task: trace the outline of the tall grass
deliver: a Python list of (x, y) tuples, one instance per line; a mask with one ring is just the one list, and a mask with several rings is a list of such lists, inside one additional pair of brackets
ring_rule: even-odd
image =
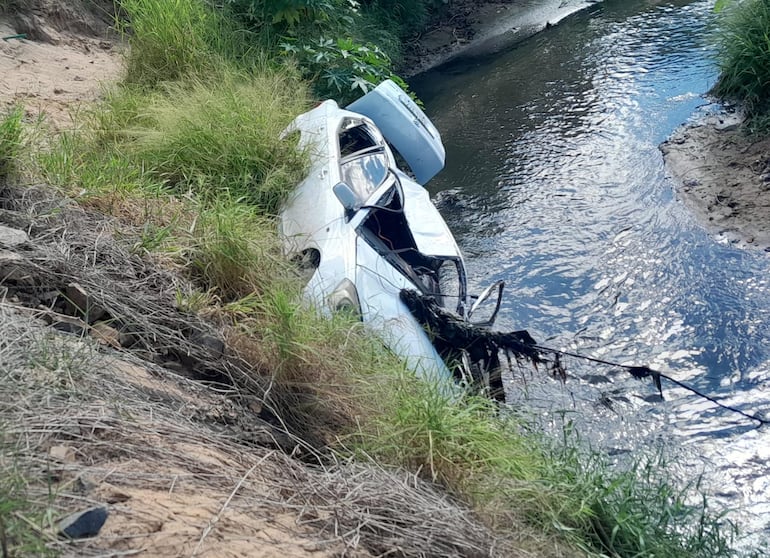
[(722, 558), (736, 555), (731, 549), (735, 528), (719, 514), (710, 510), (696, 486), (680, 486), (679, 480), (667, 474), (667, 464), (660, 454), (640, 455), (638, 462), (628, 470), (619, 470), (600, 454), (587, 449), (573, 433), (567, 432), (561, 441), (547, 440), (531, 430), (525, 419), (507, 414), (499, 414), (491, 402), (482, 398), (450, 399), (430, 386), (402, 380), (386, 384), (387, 394), (377, 393), (376, 399), (391, 402), (362, 422), (356, 446), (363, 455), (374, 456), (381, 461), (420, 471), (472, 504), (489, 524), (500, 526), (522, 523), (541, 531), (547, 539), (565, 541), (591, 555), (598, 554), (621, 557)]
[(116, 26), (127, 35), (130, 45), (126, 60), (126, 82), (152, 86), (159, 83), (173, 81), (191, 74), (205, 76), (225, 65), (242, 64), (261, 58), (258, 49), (251, 46), (245, 31), (232, 24), (221, 10), (217, 11), (207, 3), (199, 0), (119, 0), (121, 11)]
[(746, 0), (742, 2), (734, 2), (726, 9), (722, 28), (718, 36), (718, 59), (720, 75), (712, 93), (729, 100), (741, 102), (751, 123), (755, 124), (766, 133), (770, 131), (770, 63), (770, 3), (765, 0)]
[(289, 75), (265, 71), (262, 75), (251, 77), (228, 72), (211, 81), (194, 78), (167, 86), (163, 95), (152, 98), (140, 113), (145, 122), (125, 130), (129, 140), (125, 145), (131, 156), (141, 161), (156, 179), (183, 192), (188, 192), (205, 197), (226, 192), (244, 199), (267, 214), (275, 214), (288, 191), (299, 182), (305, 167), (304, 156), (295, 149), (295, 145), (282, 141), (278, 135), (292, 118), (306, 107), (302, 85)]
[(16, 106), (0, 119), (0, 179), (4, 179), (16, 169), (17, 160), (21, 151), (22, 141), (22, 119), (24, 112), (22, 106)]
[(185, 250), (184, 262), (193, 275), (198, 277), (204, 290), (214, 292), (225, 301), (235, 301), (256, 293), (264, 293), (286, 285), (289, 264), (282, 258), (273, 220), (266, 217), (244, 200), (224, 195), (215, 201), (200, 207)]

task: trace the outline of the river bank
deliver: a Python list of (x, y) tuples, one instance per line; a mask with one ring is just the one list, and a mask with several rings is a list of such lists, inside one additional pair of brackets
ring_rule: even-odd
[(594, 4), (598, 0), (495, 0), (489, 1), (457, 0), (452, 2), (446, 15), (433, 28), (429, 29), (406, 47), (406, 51), (400, 71), (405, 77), (411, 77), (455, 59), (489, 56), (502, 51), (573, 14)]
[[(186, 126), (190, 121), (245, 145), (249, 153), (260, 152), (250, 138), (276, 138), (281, 127), (243, 131), (241, 124), (260, 125), (260, 116), (279, 113), (275, 106), (249, 111), (268, 96), (249, 81), (233, 95), (218, 84), (204, 84), (204, 103), (190, 103), (190, 88), (177, 88), (174, 96), (122, 97), (123, 103), (102, 107), (99, 142), (57, 145), (46, 159), (53, 186), (84, 202), (85, 208), (24, 182), (3, 189), (1, 216), (16, 249), (3, 251), (3, 339), (14, 341), (2, 346), (8, 397), (0, 412), (20, 442), (19, 475), (47, 518), (95, 504), (109, 516), (100, 535), (79, 543), (62, 539), (41, 542), (62, 548), (65, 555), (143, 554), (156, 556), (197, 555), (369, 556), (397, 552), (406, 556), (580, 556), (586, 547), (619, 556), (640, 554), (638, 539), (670, 548), (657, 556), (687, 556), (680, 529), (657, 519), (682, 517), (671, 512), (670, 498), (658, 502), (659, 485), (642, 486), (634, 475), (604, 474), (593, 459), (589, 472), (577, 452), (547, 459), (532, 439), (518, 440), (518, 428), (478, 401), (467, 407), (435, 397), (411, 383), (401, 364), (392, 365), (394, 388), (389, 388), (385, 355), (373, 354), (372, 370), (364, 370), (368, 346), (348, 355), (358, 330), (348, 323), (333, 332), (301, 312), (285, 291), (272, 290), (269, 261), (251, 259), (267, 235), (256, 229), (245, 206), (181, 205), (199, 189), (208, 187), (211, 164), (238, 150), (216, 136), (199, 143), (220, 150), (169, 188), (169, 175), (127, 129), (144, 138), (183, 138), (163, 161), (176, 160), (196, 139)], [(350, 422), (370, 444), (359, 455), (382, 457), (375, 463), (339, 462), (285, 428), (285, 417), (302, 433), (339, 432)], [(241, 299), (215, 272), (223, 247), (239, 281), (246, 282)], [(11, 524), (23, 529), (34, 511), (22, 510)], [(149, 126), (145, 116), (162, 114), (173, 120)], [(234, 118), (207, 118), (223, 105)], [(293, 90), (277, 80), (271, 92)], [(635, 495), (623, 502), (615, 487)], [(182, 9), (163, 22), (185, 18)], [(476, 509), (458, 501), (468, 494)], [(542, 519), (532, 530), (524, 520)], [(171, 4), (150, 2), (158, 10)], [(339, 434), (333, 440), (356, 442)]]
[(747, 136), (740, 127), (741, 118), (733, 113), (720, 112), (699, 118), (679, 128), (660, 146), (667, 168), (675, 181), (678, 196), (694, 213), (702, 224), (713, 234), (725, 241), (770, 252), (770, 138), (758, 139)]

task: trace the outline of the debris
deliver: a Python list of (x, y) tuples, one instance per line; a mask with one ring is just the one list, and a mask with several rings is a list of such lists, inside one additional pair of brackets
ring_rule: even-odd
[[(484, 375), (489, 375), (490, 396), (499, 401), (504, 401), (504, 391), (502, 383), (499, 354), (502, 350), (510, 362), (512, 356), (516, 361), (524, 360), (536, 365), (544, 362), (534, 340), (526, 330), (505, 333), (474, 325), (441, 307), (434, 297), (421, 295), (415, 291), (403, 289), (400, 293), (401, 299), (416, 319), (431, 336), (433, 342), (441, 356), (448, 362), (461, 362), (464, 352), (470, 361), (474, 384), (476, 388), (485, 386)], [(553, 371), (561, 377), (564, 371), (556, 361), (553, 366)]]

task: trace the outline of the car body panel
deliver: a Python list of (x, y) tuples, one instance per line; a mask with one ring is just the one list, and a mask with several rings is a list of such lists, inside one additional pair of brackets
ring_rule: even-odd
[(438, 130), (412, 99), (396, 84), (391, 80), (385, 80), (375, 88), (349, 105), (346, 109), (369, 117), (393, 146), (398, 150), (412, 170), (418, 183), (424, 185), (444, 167), (445, 159), (445, 150)]

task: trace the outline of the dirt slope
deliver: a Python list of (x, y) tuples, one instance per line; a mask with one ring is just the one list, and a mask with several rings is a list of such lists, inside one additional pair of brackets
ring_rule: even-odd
[(109, 31), (111, 2), (80, 0), (61, 2), (53, 0), (32, 0), (28, 2), (9, 2), (9, 9), (0, 16), (0, 109), (21, 102), (31, 119), (44, 113), (55, 127), (70, 126), (70, 114), (78, 109), (81, 103), (94, 100), (101, 90), (102, 84), (117, 80), (121, 67), (120, 46), (114, 32)]
[[(227, 347), (224, 327), (178, 310), (174, 293), (190, 288), (185, 281), (149, 258), (132, 252), (132, 226), (81, 208), (43, 186), (0, 183), (0, 372), (1, 476), (18, 478), (28, 506), (0, 518), (0, 537), (11, 553), (27, 554), (13, 534), (15, 524), (32, 528), (33, 538), (65, 556), (118, 556), (303, 557), (395, 555), (408, 556), (520, 556), (512, 542), (497, 537), (464, 506), (416, 475), (318, 455), (265, 420), (257, 386), (249, 387), (248, 370)], [(70, 114), (84, 109), (121, 70), (120, 46), (108, 28), (110, 3), (88, 0), (8, 2), (9, 10), (0, 16), (0, 110), (21, 102), (30, 121), (42, 116), (57, 128), (72, 126)], [(57, 534), (59, 518), (91, 509), (107, 511), (108, 517), (96, 536), (68, 541)]]

